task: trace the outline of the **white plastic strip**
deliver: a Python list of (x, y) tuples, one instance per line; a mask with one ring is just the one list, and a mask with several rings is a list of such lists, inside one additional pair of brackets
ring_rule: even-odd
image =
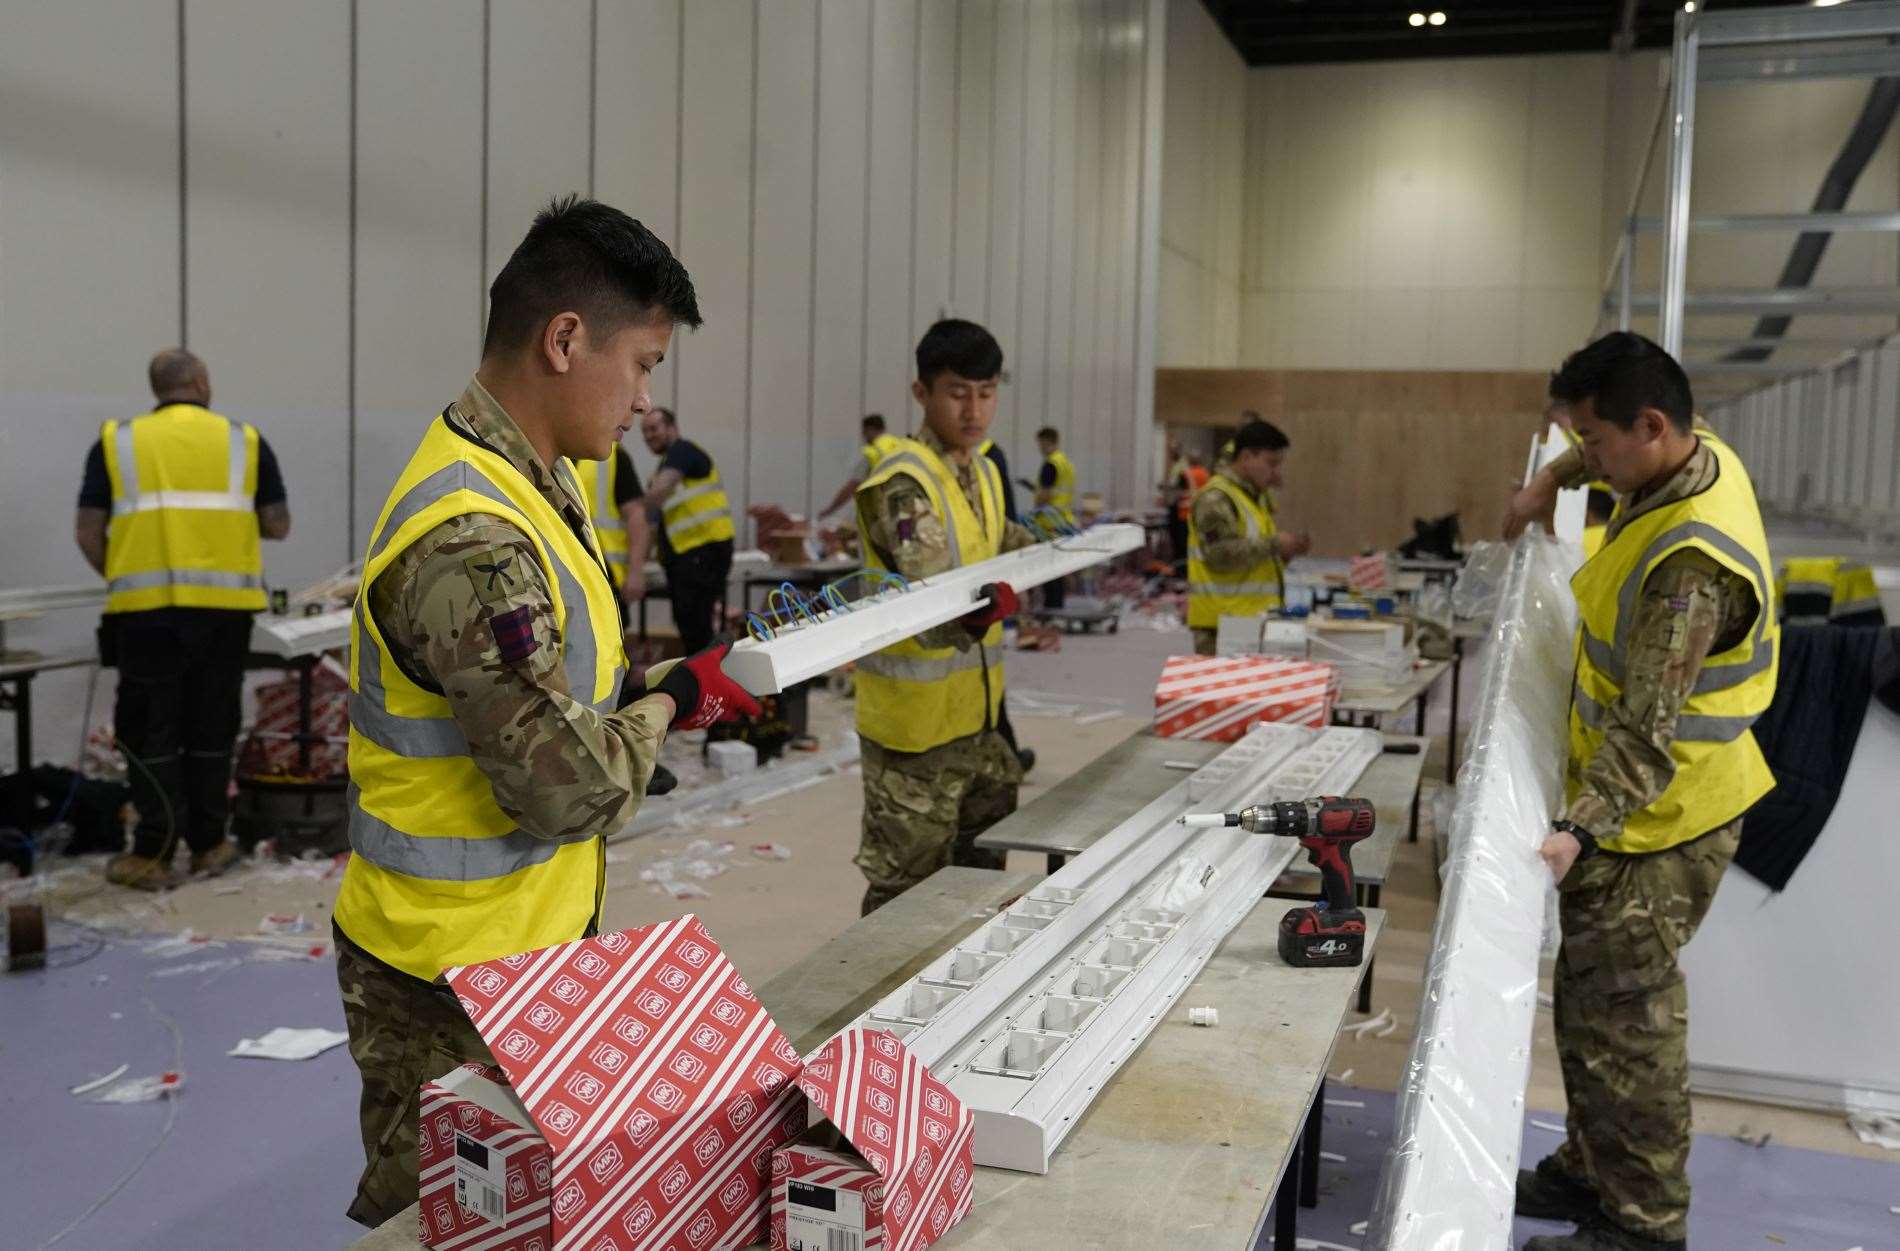
[(817, 620), (785, 629), (769, 640), (746, 639), (736, 644), (723, 663), (725, 673), (753, 694), (771, 694), (970, 613), (978, 601), (981, 586), (1004, 582), (1020, 592), (1143, 547), (1146, 535), (1139, 525), (1111, 524), (1092, 527), (1078, 535), (1022, 549), (912, 583), (908, 589), (821, 615)]
[(1577, 609), (1567, 581), (1581, 559), (1578, 547), (1533, 532), (1517, 540), (1500, 601), (1468, 754), (1461, 770), (1444, 885), (1421, 997), (1417, 1030), (1398, 1104), (1393, 1146), (1387, 1157), (1365, 1247), (1395, 1251), (1471, 1251), (1509, 1248), (1524, 1104), (1537, 999), (1538, 963), (1551, 881), (1536, 853), (1560, 800)]
[(976, 1117), (974, 1148), (976, 1163), (1040, 1173), (1093, 1098), (1165, 1014), (1234, 925), (1244, 917), (1298, 851), (1297, 841), (1179, 824), (1178, 817), (1202, 805), (1227, 810), (1290, 795), (1295, 785), (1329, 793), (1347, 792), (1381, 745), (1375, 731), (1263, 725), (1105, 835), (1067, 866), (872, 1008), (858, 1023), (891, 1030), (971, 1107)]

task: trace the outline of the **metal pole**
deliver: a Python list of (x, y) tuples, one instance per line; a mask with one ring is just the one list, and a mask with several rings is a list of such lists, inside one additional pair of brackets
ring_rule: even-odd
[(1664, 222), (1664, 250), (1661, 289), (1661, 342), (1664, 349), (1680, 359), (1684, 329), (1684, 314), (1697, 63), (1697, 39), (1694, 15), (1678, 12), (1675, 29), (1670, 86), (1671, 112), (1671, 142)]
[(1620, 252), (1619, 271), (1619, 301), (1617, 329), (1627, 333), (1631, 328), (1632, 283), (1633, 253), (1636, 242), (1633, 220), (1626, 219)]

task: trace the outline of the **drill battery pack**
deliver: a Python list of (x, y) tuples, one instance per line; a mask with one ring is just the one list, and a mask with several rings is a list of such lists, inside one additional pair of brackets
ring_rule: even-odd
[(1322, 907), (1306, 906), (1289, 910), (1282, 918), (1278, 932), (1278, 950), (1282, 959), (1293, 967), (1356, 967), (1363, 962), (1366, 932), (1364, 915), (1359, 909), (1327, 910)]

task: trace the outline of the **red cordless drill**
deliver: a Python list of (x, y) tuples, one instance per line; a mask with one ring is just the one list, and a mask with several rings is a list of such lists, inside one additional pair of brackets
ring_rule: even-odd
[(1181, 819), (1186, 824), (1238, 827), (1250, 833), (1295, 837), (1307, 851), (1307, 860), (1320, 870), (1324, 897), (1312, 907), (1296, 907), (1285, 914), (1279, 927), (1278, 946), (1282, 959), (1298, 967), (1355, 967), (1363, 962), (1366, 927), (1364, 916), (1355, 903), (1349, 848), (1374, 833), (1376, 814), (1373, 804), (1366, 799), (1325, 796), (1312, 799), (1253, 805), (1238, 813), (1188, 815)]

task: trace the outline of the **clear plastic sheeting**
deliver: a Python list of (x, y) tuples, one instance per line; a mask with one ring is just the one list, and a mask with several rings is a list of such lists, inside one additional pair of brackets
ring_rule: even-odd
[(1457, 617), (1475, 620), (1491, 620), (1496, 611), (1512, 559), (1512, 546), (1501, 542), (1481, 541), (1471, 546), (1452, 590), (1452, 604)]
[(1468, 755), (1459, 776), (1445, 882), (1421, 999), (1417, 1033), (1400, 1089), (1393, 1147), (1385, 1162), (1365, 1247), (1409, 1251), (1470, 1251), (1508, 1248), (1533, 1026), (1538, 1004), (1538, 962), (1552, 882), (1536, 852), (1559, 802), (1577, 610), (1567, 580), (1582, 558), (1578, 546), (1531, 532), (1511, 545)]

